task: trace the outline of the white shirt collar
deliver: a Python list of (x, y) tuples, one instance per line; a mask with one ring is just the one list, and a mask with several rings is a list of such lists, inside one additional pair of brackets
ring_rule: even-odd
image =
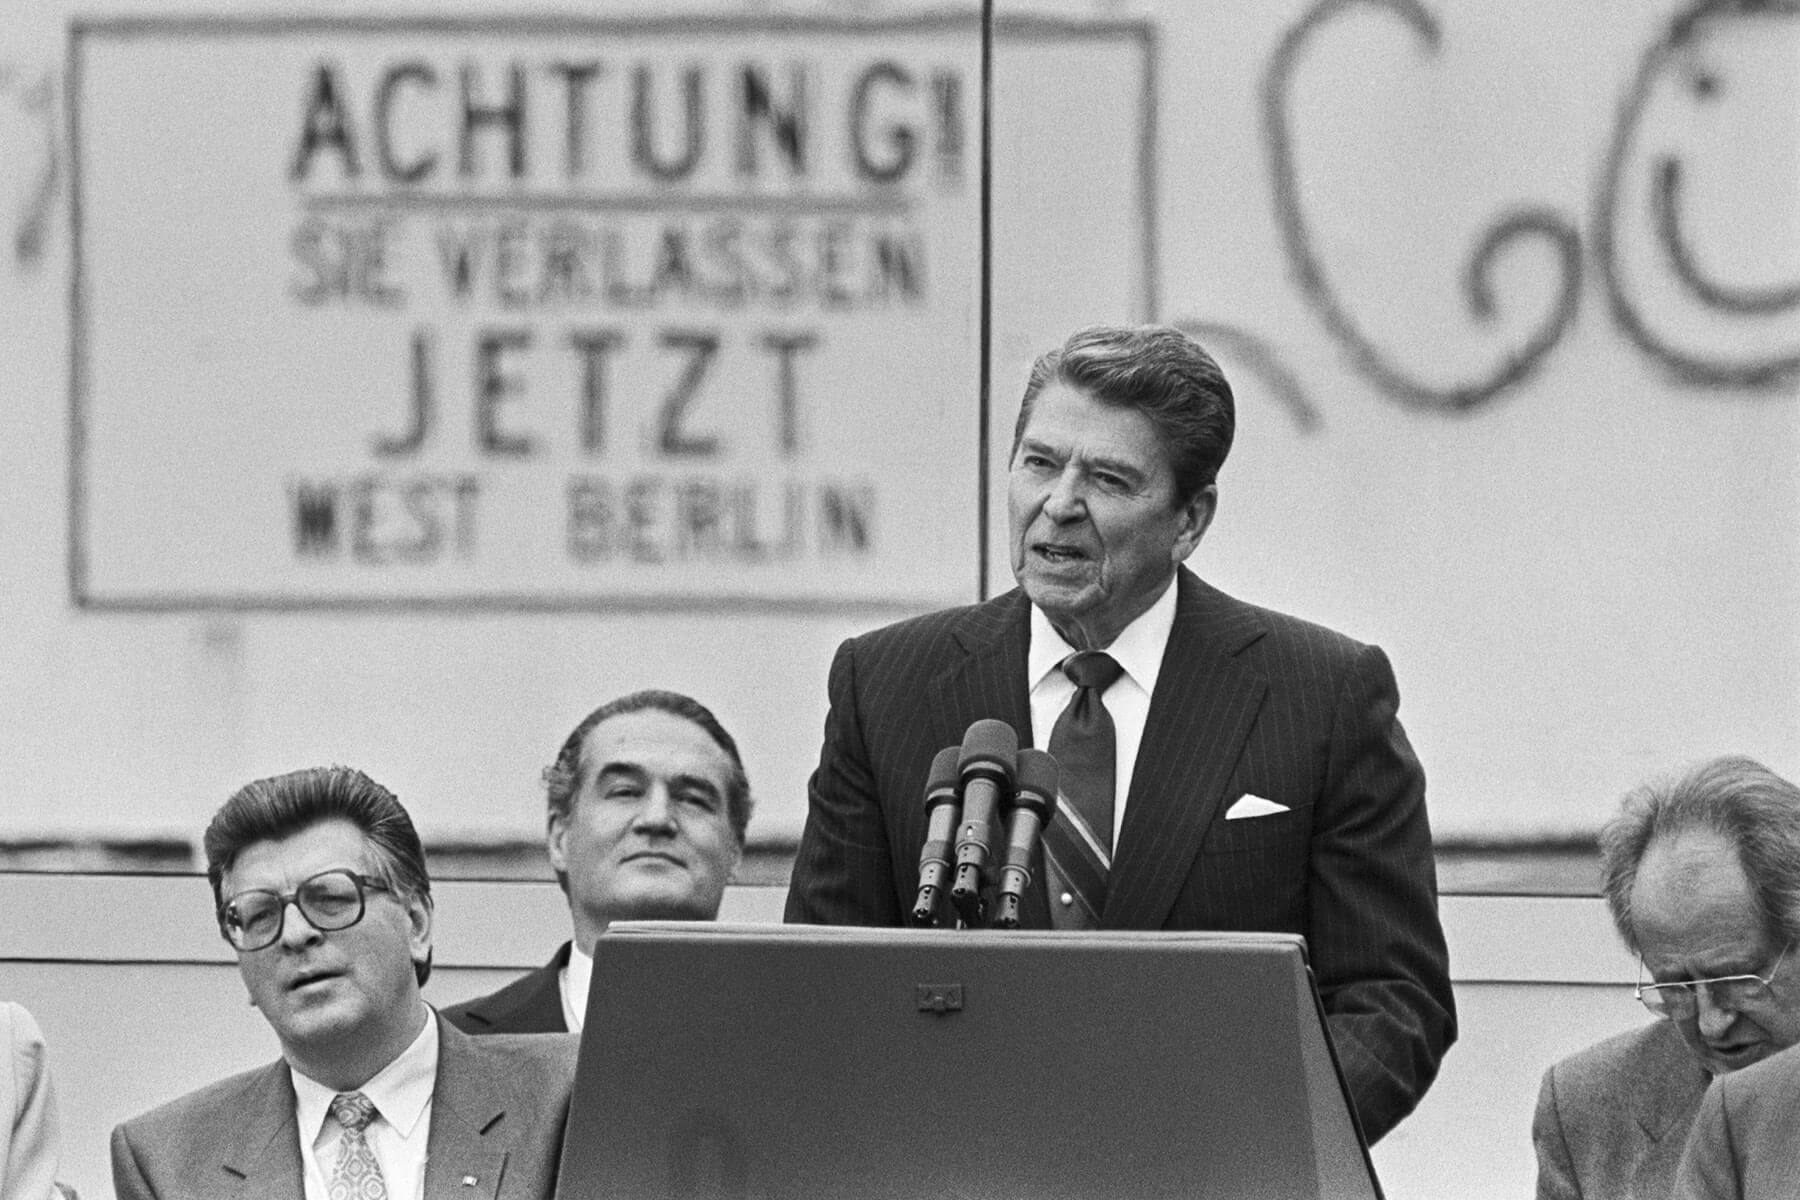
[(578, 944), (571, 942), (569, 959), (560, 976), (560, 988), (566, 1026), (571, 1032), (579, 1032), (582, 1028), (587, 1009), (592, 976), (593, 958), (581, 950)]
[[(403, 1052), (358, 1089), (373, 1102), (378, 1114), (404, 1137), (409, 1137), (433, 1096), (438, 1062), (439, 1036), (436, 1015), (427, 1008), (423, 1029)], [(295, 1069), (290, 1069), (296, 1096), (298, 1126), (305, 1146), (316, 1142), (328, 1113), (331, 1100), (340, 1093)]]
[[(1143, 690), (1146, 696), (1153, 695), (1176, 613), (1177, 588), (1173, 576), (1169, 585), (1145, 612), (1131, 622), (1105, 650)], [(1032, 603), (1030, 611), (1030, 636), (1027, 670), (1027, 691), (1032, 691), (1069, 656), (1076, 652), (1056, 630), (1040, 608)]]

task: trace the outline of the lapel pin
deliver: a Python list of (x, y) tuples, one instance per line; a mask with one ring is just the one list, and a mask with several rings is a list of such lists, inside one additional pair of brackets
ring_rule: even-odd
[(476, 1177), (472, 1175), (466, 1175), (462, 1177), (461, 1186), (468, 1188), (473, 1188), (477, 1186), (478, 1181)]

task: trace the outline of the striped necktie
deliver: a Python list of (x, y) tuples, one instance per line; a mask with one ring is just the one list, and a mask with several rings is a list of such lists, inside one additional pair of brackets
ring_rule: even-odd
[(1048, 749), (1060, 767), (1061, 792), (1058, 817), (1045, 829), (1044, 846), (1053, 870), (1060, 875), (1065, 888), (1085, 910), (1080, 925), (1096, 926), (1105, 903), (1113, 846), (1116, 741), (1114, 724), (1101, 695), (1124, 671), (1118, 662), (1102, 651), (1084, 651), (1071, 655), (1060, 667), (1075, 686), (1075, 692), (1053, 727)]

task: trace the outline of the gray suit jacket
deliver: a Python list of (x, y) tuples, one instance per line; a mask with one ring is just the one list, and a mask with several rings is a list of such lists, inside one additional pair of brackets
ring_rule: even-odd
[[(554, 1192), (574, 1072), (577, 1040), (571, 1035), (502, 1035), (475, 1040), (439, 1019), (439, 1063), (431, 1111), (424, 1190), (425, 1200), (549, 1200)], [(287, 1063), (278, 1062), (213, 1084), (116, 1127), (112, 1137), (113, 1176), (118, 1200), (302, 1200), (304, 1192), (294, 1090)]]
[(1757, 1064), (1718, 1078), (1699, 1107), (1678, 1172), (1675, 1195), (1682, 1200), (1790, 1200), (1800, 1193), (1800, 1050), (1786, 1050)]
[(1532, 1130), (1538, 1161), (1537, 1200), (1666, 1200), (1671, 1194), (1684, 1139), (1707, 1086), (1708, 1076), (1671, 1021), (1659, 1020), (1593, 1045), (1551, 1066), (1542, 1079)]

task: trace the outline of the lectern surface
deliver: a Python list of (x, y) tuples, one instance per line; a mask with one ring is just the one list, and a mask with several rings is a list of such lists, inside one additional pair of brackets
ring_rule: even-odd
[(599, 943), (558, 1195), (579, 1200), (1146, 1200), (1163, 1197), (1356, 1198), (1380, 1196), (1328, 1046), (1300, 939), (1279, 935), (1172, 933), (1012, 933), (641, 923), (615, 926)]

